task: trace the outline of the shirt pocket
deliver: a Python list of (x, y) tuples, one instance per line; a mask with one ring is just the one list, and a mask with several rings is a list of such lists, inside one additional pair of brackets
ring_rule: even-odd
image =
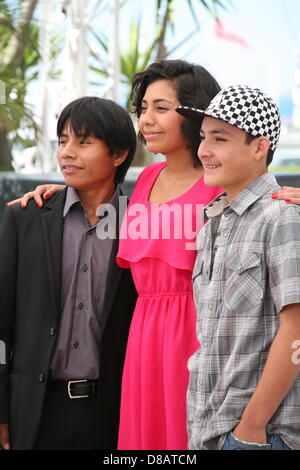
[(258, 253), (251, 253), (241, 257), (234, 256), (228, 259), (226, 263), (227, 274), (226, 276), (228, 280), (226, 283), (225, 294), (225, 302), (227, 307), (232, 311), (242, 312), (244, 313), (258, 307), (262, 303), (263, 295), (263, 269), (261, 257)]

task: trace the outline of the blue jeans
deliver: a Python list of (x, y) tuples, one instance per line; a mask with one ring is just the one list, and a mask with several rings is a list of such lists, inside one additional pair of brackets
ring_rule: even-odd
[(291, 450), (283, 441), (279, 435), (267, 435), (267, 443), (265, 444), (248, 443), (248, 442), (241, 441), (234, 436), (232, 432), (228, 432), (226, 437), (222, 450)]

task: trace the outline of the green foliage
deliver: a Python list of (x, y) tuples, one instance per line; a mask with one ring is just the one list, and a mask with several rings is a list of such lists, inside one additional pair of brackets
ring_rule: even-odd
[[(141, 19), (137, 21), (133, 19), (130, 26), (129, 45), (127, 50), (120, 53), (121, 84), (126, 85), (127, 93), (127, 98), (126, 105), (128, 109), (130, 105), (129, 93), (131, 89), (131, 85), (133, 77), (136, 73), (143, 71), (151, 62), (155, 60), (156, 51), (159, 43), (160, 34), (160, 30), (158, 30), (157, 35), (147, 47), (141, 50), (140, 38), (141, 28)], [(173, 53), (193, 36), (197, 31), (192, 31), (182, 40), (174, 46), (170, 50), (166, 55), (166, 58)], [(104, 79), (108, 77), (107, 67), (103, 66), (100, 64), (89, 67)], [(107, 52), (107, 38), (99, 36), (94, 31), (93, 34), (98, 43), (99, 48)], [(91, 49), (90, 53), (95, 60), (99, 62), (99, 58)]]
[[(150, 62), (158, 42), (158, 38), (155, 38), (145, 50), (141, 51), (140, 41), (141, 23), (140, 19), (137, 21), (133, 19), (130, 25), (129, 40), (129, 45), (128, 50), (120, 53), (120, 61), (121, 83), (127, 86), (128, 94), (130, 90), (133, 76), (138, 72), (144, 70)], [(98, 44), (99, 49), (103, 51), (107, 54), (108, 52), (107, 48), (108, 40), (104, 35), (97, 34), (93, 30), (93, 34)], [(108, 74), (107, 67), (101, 64), (92, 66), (91, 65), (91, 70), (102, 77), (107, 78)], [(90, 52), (94, 60), (99, 62), (99, 56), (95, 54), (91, 49)], [(127, 98), (127, 106), (129, 106), (129, 98)]]
[[(195, 11), (195, 4), (199, 3), (210, 13), (212, 17), (216, 19), (217, 15), (216, 13), (218, 8), (226, 9), (226, 4), (231, 2), (231, 0), (198, 0), (198, 2), (195, 0), (186, 0), (186, 2), (197, 29), (201, 28), (200, 26), (197, 15)], [(172, 12), (176, 7), (176, 0), (156, 0), (156, 20), (157, 24), (161, 23), (161, 19), (164, 13), (168, 10), (170, 14), (169, 17), (169, 21), (173, 26), (174, 24)]]
[[(163, 58), (167, 58), (178, 50), (182, 46), (192, 39), (199, 29), (199, 24), (194, 7), (196, 0), (186, 0), (187, 5), (195, 22), (195, 30), (190, 32), (176, 44), (167, 50), (165, 43), (165, 37), (168, 28), (174, 29), (174, 17), (173, 12), (176, 7), (176, 0), (156, 0), (155, 30), (147, 45), (141, 48), (141, 28), (142, 21), (141, 17), (132, 19), (129, 25), (129, 39), (127, 49), (122, 43), (122, 49), (120, 53), (120, 65), (121, 83), (126, 87), (126, 105), (129, 110), (130, 106), (130, 100), (129, 96), (131, 88), (132, 79), (135, 74), (143, 70), (152, 62)], [(108, 77), (108, 72), (106, 64), (106, 60), (100, 60), (101, 56), (107, 57), (108, 51), (107, 45), (109, 40), (104, 33), (96, 33), (93, 29), (92, 33), (96, 41), (97, 47), (97, 54), (90, 49), (90, 53), (93, 60), (93, 65), (89, 68), (104, 80)], [(207, 11), (216, 19), (216, 7), (225, 8), (225, 4), (230, 2), (230, 0), (198, 0)]]
[(290, 164), (287, 165), (275, 166), (270, 165), (269, 170), (275, 172), (300, 172), (300, 165)]
[[(23, 33), (22, 38), (22, 45), (18, 57), (8, 63), (6, 59), (9, 52), (10, 42), (13, 35), (16, 34), (15, 15), (19, 6), (19, 2), (8, 2), (0, 0), (0, 33), (1, 37), (0, 50), (0, 79), (5, 83), (5, 104), (0, 105), (0, 125), (1, 129), (7, 132), (18, 129), (22, 124), (22, 127), (26, 126), (35, 127), (34, 120), (32, 113), (25, 101), (27, 88), (30, 82), (36, 79), (38, 74), (37, 66), (40, 58), (38, 49), (39, 35), (39, 30), (38, 25), (33, 23), (29, 25)], [(7, 4), (10, 3), (10, 8)], [(16, 140), (18, 140), (17, 133)]]
[[(0, 79), (5, 83), (6, 93), (6, 104), (0, 104), (0, 134), (10, 134), (10, 142), (24, 145), (31, 144), (17, 130), (27, 128), (36, 130), (37, 126), (32, 111), (26, 102), (26, 98), (29, 84), (38, 77), (38, 69), (40, 60), (39, 47), (39, 24), (34, 18), (30, 18), (22, 30), (18, 29), (21, 10), (25, 2), (21, 0), (0, 0)], [(168, 57), (173, 54), (193, 37), (199, 29), (199, 15), (197, 16), (195, 6), (201, 4), (215, 19), (216, 15), (216, 8), (223, 8), (232, 0), (186, 0), (186, 5), (190, 12), (195, 24), (195, 30), (190, 32), (177, 44), (167, 47), (165, 41), (167, 31), (175, 31), (174, 12), (179, 0), (157, 0), (152, 3), (156, 11), (154, 30), (148, 34), (149, 39), (146, 46), (141, 47), (142, 27), (141, 18), (134, 17), (128, 24), (129, 30), (129, 39), (127, 45), (122, 44), (120, 63), (121, 81), (128, 109), (130, 106), (129, 97), (133, 75), (145, 69), (153, 61)], [(105, 28), (90, 31), (96, 41), (97, 52), (90, 50), (91, 69), (96, 73), (97, 84), (103, 84), (108, 76), (107, 66), (108, 48), (108, 38), (105, 33)], [(62, 44), (61, 40), (57, 35), (53, 41), (53, 58), (57, 56)], [(12, 38), (16, 39), (18, 46), (17, 54), (8, 62)], [(101, 5), (106, 12), (110, 5), (108, 0)], [(131, 0), (122, 0), (119, 5), (129, 4)]]

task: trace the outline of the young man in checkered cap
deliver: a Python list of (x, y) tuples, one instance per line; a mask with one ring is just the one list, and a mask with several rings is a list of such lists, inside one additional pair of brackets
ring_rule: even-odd
[(206, 110), (180, 107), (176, 111), (189, 118), (201, 122), (201, 142), (198, 153), (204, 169), (204, 180), (207, 185), (224, 187), (225, 192), (206, 207), (203, 214), (206, 224), (198, 235), (198, 253), (193, 274), (194, 294), (198, 317), (197, 332), (200, 348), (189, 360), (190, 380), (187, 399), (189, 442), (189, 449), (259, 450), (277, 450), (300, 449), (300, 212), (300, 207), (280, 201), (273, 201), (270, 195), (279, 189), (275, 178), (267, 169), (277, 145), (280, 131), (280, 116), (276, 103), (259, 90), (243, 86), (232, 86), (220, 91)]

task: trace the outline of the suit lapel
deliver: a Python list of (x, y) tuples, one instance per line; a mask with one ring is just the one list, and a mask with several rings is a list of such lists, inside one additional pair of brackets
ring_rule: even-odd
[[(113, 244), (109, 262), (106, 284), (104, 299), (104, 307), (102, 319), (103, 331), (109, 317), (112, 306), (118, 291), (119, 284), (124, 273), (123, 269), (118, 266), (116, 262), (116, 256), (118, 251), (119, 243), (119, 212), (120, 208), (119, 203), (116, 212), (116, 239), (113, 240)], [(124, 195), (120, 188), (120, 196)]]
[(48, 201), (44, 211), (41, 215), (41, 222), (46, 254), (47, 264), (51, 294), (57, 315), (58, 317), (60, 313), (60, 299), (62, 275), (62, 248), (63, 226), (63, 211), (66, 193), (66, 189), (56, 194)]
[[(61, 309), (60, 302), (60, 298), (62, 278), (62, 248), (63, 226), (63, 211), (66, 194), (66, 190), (63, 190), (52, 197), (47, 203), (41, 216), (42, 229), (46, 253), (51, 293), (58, 316)], [(115, 299), (121, 279), (123, 275), (123, 270), (116, 264), (116, 256), (118, 251), (119, 241), (119, 228), (118, 224), (119, 216), (119, 205), (116, 212), (116, 237), (113, 241), (108, 270), (104, 298), (104, 308), (102, 320), (103, 327), (103, 331), (108, 320), (112, 305)]]

